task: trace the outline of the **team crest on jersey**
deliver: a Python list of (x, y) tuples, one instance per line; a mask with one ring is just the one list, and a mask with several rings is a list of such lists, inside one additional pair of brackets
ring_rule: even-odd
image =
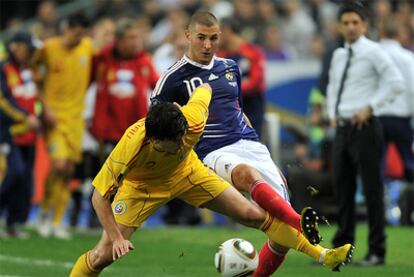
[(233, 74), (231, 72), (227, 72), (225, 75), (226, 78), (230, 81), (234, 80), (233, 79)]
[(113, 210), (115, 214), (119, 215), (123, 214), (126, 210), (127, 206), (125, 202), (123, 201), (118, 201), (115, 205)]

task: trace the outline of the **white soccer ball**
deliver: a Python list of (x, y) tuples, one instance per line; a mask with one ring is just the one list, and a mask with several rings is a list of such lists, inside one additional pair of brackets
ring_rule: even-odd
[(215, 266), (217, 270), (221, 275), (225, 277), (244, 276), (250, 276), (256, 269), (259, 261), (257, 252), (254, 246), (248, 241), (243, 239), (238, 238), (234, 238), (226, 241), (219, 246), (218, 250), (215, 255)]

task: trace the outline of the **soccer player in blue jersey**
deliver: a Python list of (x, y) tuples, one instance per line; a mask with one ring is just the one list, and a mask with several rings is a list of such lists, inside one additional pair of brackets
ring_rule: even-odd
[[(240, 70), (235, 61), (216, 57), (215, 54), (218, 49), (221, 34), (219, 24), (214, 15), (208, 12), (201, 11), (192, 15), (186, 34), (189, 44), (188, 52), (161, 76), (152, 95), (152, 104), (167, 101), (185, 105), (196, 87), (208, 81), (214, 91), (209, 109), (209, 117), (203, 134), (195, 149), (200, 159), (222, 177), (240, 190), (249, 193), (254, 201), (273, 216), (287, 223), (301, 233), (308, 223), (305, 218), (316, 224), (316, 214), (311, 209), (307, 210), (301, 225), (301, 217), (290, 205), (285, 178), (272, 160), (268, 149), (260, 142), (257, 134), (243, 113), (241, 91), (241, 77)], [(256, 276), (267, 276), (274, 272), (283, 261), (288, 250), (270, 240), (264, 244), (260, 254), (260, 261)], [(320, 241), (319, 233), (313, 230), (308, 234), (305, 229), (304, 235), (314, 244)]]

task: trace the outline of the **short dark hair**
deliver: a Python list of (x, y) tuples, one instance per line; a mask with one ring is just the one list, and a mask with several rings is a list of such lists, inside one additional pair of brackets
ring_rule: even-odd
[(365, 8), (361, 2), (357, 1), (345, 1), (340, 7), (338, 11), (338, 18), (337, 16), (338, 21), (340, 21), (342, 16), (344, 13), (353, 12), (357, 13), (361, 18), (364, 22), (366, 20), (367, 16), (367, 12)]
[(231, 29), (233, 33), (240, 34), (241, 30), (241, 26), (240, 22), (236, 19), (232, 17), (227, 17), (220, 20), (220, 25), (222, 28), (226, 27)]
[(187, 121), (179, 107), (172, 103), (166, 102), (157, 102), (151, 106), (146, 118), (145, 123), (146, 133), (146, 137), (161, 140), (176, 140), (180, 139), (184, 135), (188, 125)]
[(197, 24), (198, 24), (205, 26), (210, 27), (217, 24), (218, 26), (218, 21), (216, 17), (211, 12), (207, 11), (198, 11), (192, 15), (189, 21), (188, 28), (189, 29), (193, 27)]
[(76, 13), (69, 16), (66, 21), (69, 28), (75, 28), (77, 27), (88, 28), (90, 24), (90, 21), (86, 15), (82, 13)]
[(131, 29), (137, 28), (139, 27), (135, 20), (134, 20), (130, 18), (120, 18), (116, 23), (115, 33), (115, 37), (118, 39), (122, 38), (126, 33), (127, 31)]

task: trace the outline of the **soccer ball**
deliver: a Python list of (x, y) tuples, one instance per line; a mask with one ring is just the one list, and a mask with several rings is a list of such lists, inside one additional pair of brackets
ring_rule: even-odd
[(251, 275), (256, 269), (258, 264), (258, 254), (254, 246), (248, 241), (243, 239), (238, 238), (234, 238), (226, 241), (219, 246), (218, 250), (215, 255), (215, 266), (217, 270), (222, 276), (227, 277), (232, 277), (236, 276), (238, 277)]

